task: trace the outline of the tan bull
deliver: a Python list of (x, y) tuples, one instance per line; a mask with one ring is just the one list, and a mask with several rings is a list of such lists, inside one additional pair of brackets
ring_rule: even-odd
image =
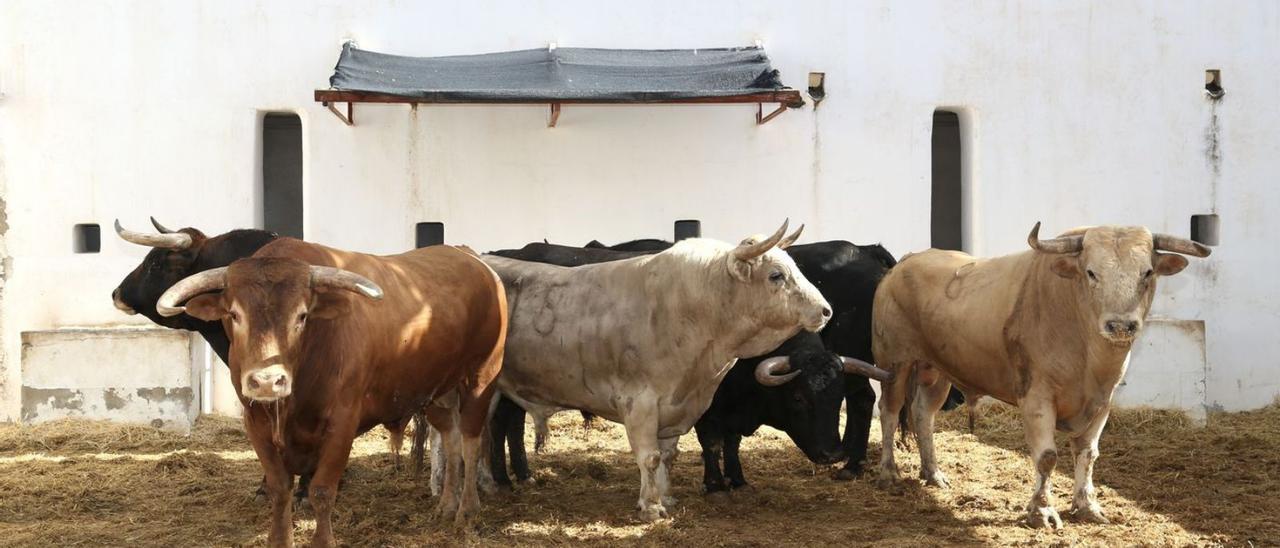
[(931, 250), (905, 258), (882, 280), (875, 297), (873, 350), (879, 366), (896, 371), (899, 381), (887, 386), (879, 407), (883, 437), (880, 483), (891, 483), (899, 479), (893, 453), (893, 433), (913, 376), (903, 373), (914, 367), (915, 393), (910, 411), (919, 440), (922, 480), (943, 488), (948, 482), (937, 466), (932, 437), (933, 419), (954, 382), (970, 397), (987, 395), (1020, 408), (1037, 475), (1026, 518), (1032, 526), (1062, 526), (1052, 500), (1049, 477), (1057, 462), (1054, 427), (1069, 434), (1075, 462), (1075, 490), (1071, 513), (1081, 521), (1107, 522), (1093, 492), (1092, 469), (1098, 454), (1098, 440), (1108, 417), (1113, 391), (1125, 372), (1127, 356), (1149, 310), (1159, 277), (1178, 273), (1189, 264), (1185, 257), (1160, 250), (1205, 258), (1211, 251), (1199, 243), (1134, 227), (1107, 226), (1075, 229), (1053, 240), (1038, 240), (1039, 222), (1027, 240), (1033, 250), (984, 260), (957, 251)]

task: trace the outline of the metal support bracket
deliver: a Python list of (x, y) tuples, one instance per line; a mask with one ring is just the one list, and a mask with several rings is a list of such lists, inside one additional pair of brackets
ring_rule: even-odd
[(787, 110), (788, 107), (784, 104), (779, 104), (778, 108), (767, 115), (764, 115), (763, 110), (763, 103), (757, 103), (756, 121), (758, 125), (763, 125), (782, 113)]
[(550, 117), (548, 123), (548, 127), (552, 128), (556, 127), (561, 110), (561, 103), (550, 103)]
[(347, 126), (354, 126), (353, 107), (353, 103), (347, 102), (346, 116), (344, 116), (342, 112), (335, 107), (334, 103), (326, 102), (322, 102), (323, 105)]

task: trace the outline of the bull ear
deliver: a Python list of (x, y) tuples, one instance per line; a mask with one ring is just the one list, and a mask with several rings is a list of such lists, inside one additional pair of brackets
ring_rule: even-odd
[(733, 255), (729, 255), (727, 262), (728, 269), (731, 275), (736, 279), (743, 282), (749, 282), (752, 270), (752, 262), (740, 260)]
[(224, 305), (221, 293), (205, 293), (189, 299), (185, 306), (185, 313), (189, 315), (205, 321), (218, 321), (224, 318), (228, 315), (228, 311)]
[(1156, 253), (1155, 270), (1160, 276), (1169, 276), (1174, 275), (1182, 271), (1189, 263), (1187, 259), (1181, 255), (1176, 254)]
[(1068, 279), (1074, 279), (1079, 277), (1081, 273), (1079, 267), (1078, 262), (1076, 257), (1066, 256), (1058, 256), (1051, 264), (1051, 270), (1060, 277)]
[(329, 288), (314, 288), (313, 301), (309, 309), (308, 313), (311, 318), (330, 320), (349, 313), (351, 296), (340, 290), (333, 290)]

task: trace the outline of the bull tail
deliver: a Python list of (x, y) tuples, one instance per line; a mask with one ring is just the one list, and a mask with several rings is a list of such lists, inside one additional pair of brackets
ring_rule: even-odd
[(410, 458), (412, 462), (412, 471), (415, 478), (420, 476), (424, 466), (425, 445), (429, 428), (426, 419), (425, 413), (420, 410), (412, 415), (413, 430), (412, 447), (411, 446)]
[(583, 420), (583, 426), (584, 430), (589, 430), (593, 429), (595, 422), (597, 417), (593, 414), (589, 412), (585, 411), (581, 411), (581, 415)]
[(903, 405), (899, 412), (898, 422), (899, 430), (899, 439), (898, 446), (905, 450), (909, 448), (915, 433), (911, 426), (911, 416), (910, 411), (913, 407), (913, 403), (918, 382), (917, 369), (913, 366), (906, 378), (907, 386)]

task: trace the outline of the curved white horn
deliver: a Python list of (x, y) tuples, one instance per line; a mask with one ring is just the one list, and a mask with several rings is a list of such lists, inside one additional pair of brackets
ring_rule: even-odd
[(861, 375), (883, 383), (892, 381), (895, 376), (893, 372), (879, 368), (872, 364), (855, 358), (844, 356), (840, 356), (843, 370), (846, 373)]
[(768, 386), (778, 386), (786, 383), (793, 379), (800, 374), (800, 371), (793, 371), (785, 374), (781, 374), (789, 369), (789, 357), (783, 356), (777, 356), (762, 361), (755, 369), (755, 378), (761, 385)]
[(797, 230), (780, 241), (776, 246), (780, 249), (786, 249), (793, 244), (798, 239), (805, 227), (803, 223)]
[(175, 231), (168, 228), (158, 222), (154, 216), (150, 216), (150, 221), (155, 229), (163, 234), (175, 233)]
[(1158, 250), (1166, 251), (1203, 258), (1208, 256), (1212, 253), (1210, 248), (1198, 242), (1183, 238), (1166, 234), (1156, 233), (1153, 237), (1154, 248)]
[(132, 243), (151, 247), (169, 249), (177, 251), (184, 250), (190, 247), (192, 243), (192, 239), (190, 235), (178, 232), (162, 234), (142, 233), (124, 229), (117, 218), (114, 226), (117, 233), (121, 238)]
[(1078, 235), (1068, 236), (1047, 240), (1039, 240), (1038, 235), (1041, 223), (1037, 222), (1028, 237), (1028, 245), (1033, 249), (1040, 252), (1059, 254), (1077, 253), (1083, 249), (1083, 235)]
[(320, 266), (311, 266), (311, 285), (333, 287), (358, 293), (373, 300), (380, 300), (383, 296), (383, 291), (377, 284), (366, 278), (352, 272), (332, 267)]
[(226, 284), (226, 272), (228, 267), (220, 267), (195, 274), (188, 277), (171, 286), (159, 299), (156, 305), (157, 312), (166, 317), (171, 317), (185, 312), (185, 307), (178, 304), (183, 303), (195, 296), (212, 291), (224, 289)]
[(743, 243), (734, 250), (734, 254), (737, 259), (745, 261), (751, 260), (763, 254), (778, 244), (784, 236), (790, 220), (788, 218), (777, 231), (769, 237), (761, 241), (753, 243)]

